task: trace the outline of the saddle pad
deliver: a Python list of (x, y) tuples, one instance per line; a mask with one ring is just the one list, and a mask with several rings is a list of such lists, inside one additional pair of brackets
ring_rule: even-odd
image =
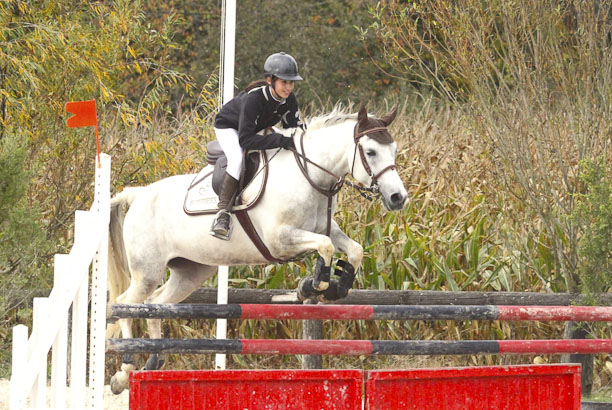
[(187, 214), (195, 214), (216, 213), (217, 210), (218, 198), (217, 194), (213, 191), (212, 182), (213, 166), (207, 165), (194, 178), (187, 191), (184, 203), (184, 209)]
[[(187, 190), (184, 202), (184, 211), (188, 214), (192, 215), (211, 214), (217, 213), (218, 196), (214, 191), (212, 185), (214, 166), (207, 164), (195, 177)], [(237, 205), (232, 208), (232, 212), (240, 210), (246, 210), (250, 209), (257, 204), (262, 195), (266, 185), (268, 168), (265, 165), (261, 171), (264, 178), (256, 178), (250, 181), (238, 195)], [(260, 185), (257, 193), (245, 204), (243, 191), (253, 183), (257, 183)], [(265, 163), (267, 159), (261, 150), (260, 166)]]

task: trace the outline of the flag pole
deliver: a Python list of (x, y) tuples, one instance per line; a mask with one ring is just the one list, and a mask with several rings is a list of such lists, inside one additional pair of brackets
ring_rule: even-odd
[(100, 152), (99, 133), (98, 129), (98, 125), (96, 124), (95, 128), (96, 136), (96, 141), (97, 159), (97, 167), (100, 168), (101, 168)]

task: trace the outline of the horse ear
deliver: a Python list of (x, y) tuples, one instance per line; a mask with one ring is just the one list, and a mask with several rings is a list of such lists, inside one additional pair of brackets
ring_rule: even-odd
[(393, 121), (395, 118), (397, 114), (398, 108), (398, 104), (395, 104), (390, 113), (389, 113), (380, 120), (386, 125), (384, 126), (389, 126)]
[(358, 122), (360, 125), (364, 125), (367, 123), (368, 119), (368, 115), (364, 104), (362, 103), (360, 103), (358, 114)]

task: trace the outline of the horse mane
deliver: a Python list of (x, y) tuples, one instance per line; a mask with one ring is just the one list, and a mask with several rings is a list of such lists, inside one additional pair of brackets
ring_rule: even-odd
[(343, 107), (340, 103), (333, 108), (331, 112), (317, 116), (311, 118), (306, 120), (307, 128), (310, 131), (316, 130), (325, 127), (343, 123), (347, 121), (353, 120), (357, 120), (357, 114), (348, 111), (352, 108), (350, 107)]

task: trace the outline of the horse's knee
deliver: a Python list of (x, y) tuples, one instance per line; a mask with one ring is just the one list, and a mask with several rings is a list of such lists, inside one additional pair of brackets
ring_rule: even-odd
[(361, 264), (363, 257), (363, 247), (356, 242), (352, 241), (350, 244), (349, 250), (347, 252), (347, 258), (349, 263), (355, 267), (355, 270), (358, 270)]

